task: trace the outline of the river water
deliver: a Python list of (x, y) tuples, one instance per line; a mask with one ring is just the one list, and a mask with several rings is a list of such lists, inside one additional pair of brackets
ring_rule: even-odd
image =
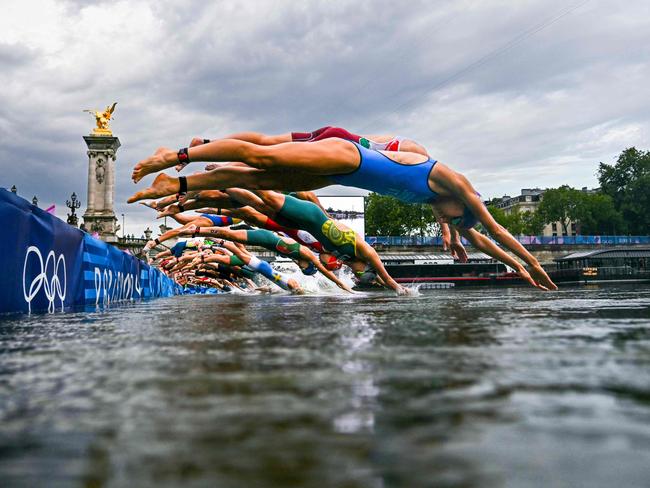
[(183, 296), (118, 307), (105, 312), (0, 317), (0, 486), (369, 487), (648, 487), (650, 482), (650, 286), (611, 286), (566, 288), (547, 294), (529, 288), (432, 290), (415, 297), (399, 298), (385, 292), (353, 296)]

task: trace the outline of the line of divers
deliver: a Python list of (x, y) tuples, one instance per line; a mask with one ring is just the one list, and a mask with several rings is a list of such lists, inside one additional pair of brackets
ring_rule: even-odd
[[(360, 188), (395, 197), (407, 203), (429, 203), (442, 230), (444, 247), (463, 263), (468, 259), (461, 241), (461, 235), (474, 247), (511, 267), (531, 285), (543, 290), (557, 290), (556, 286), (536, 259), (503, 227), (495, 221), (466, 177), (430, 157), (425, 147), (410, 139), (386, 135), (356, 135), (341, 128), (328, 126), (309, 133), (289, 133), (273, 136), (252, 132), (237, 133), (222, 139), (193, 139), (189, 147), (178, 150), (160, 148), (152, 156), (136, 163), (131, 177), (135, 184), (148, 174), (174, 167), (179, 172), (191, 162), (210, 162), (203, 171), (187, 176), (173, 177), (163, 173), (158, 174), (150, 187), (134, 194), (127, 202), (161, 199), (142, 203), (159, 211), (158, 217), (170, 216), (182, 225), (147, 243), (147, 251), (169, 239), (181, 236), (206, 237), (212, 246), (182, 240), (172, 248), (156, 255), (161, 268), (182, 283), (204, 284), (220, 288), (227, 286), (256, 287), (250, 279), (258, 272), (283, 289), (296, 293), (304, 292), (297, 280), (289, 278), (249, 252), (245, 245), (260, 246), (292, 259), (306, 275), (321, 273), (343, 290), (352, 291), (334, 272), (344, 266), (349, 267), (358, 282), (379, 284), (401, 294), (407, 293), (386, 271), (376, 251), (353, 230), (329, 216), (311, 190), (335, 184)], [(473, 228), (479, 221), (501, 247)], [(199, 210), (199, 215), (185, 215), (187, 210)], [(523, 264), (504, 249), (521, 259)]]

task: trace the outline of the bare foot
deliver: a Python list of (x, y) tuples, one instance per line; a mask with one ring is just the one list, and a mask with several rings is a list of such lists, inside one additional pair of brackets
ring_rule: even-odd
[(156, 246), (156, 242), (152, 240), (149, 240), (144, 247), (142, 251), (145, 252), (146, 252), (152, 249)]
[(146, 175), (174, 166), (178, 163), (178, 158), (177, 153), (170, 149), (166, 148), (159, 148), (153, 155), (137, 163), (134, 168), (132, 174), (132, 180), (136, 183), (140, 181)]
[(180, 213), (181, 213), (179, 206), (177, 204), (173, 204), (168, 206), (162, 211), (157, 214), (156, 218), (158, 219), (173, 215)]
[(136, 193), (127, 200), (127, 203), (133, 203), (145, 199), (157, 198), (173, 194), (179, 192), (179, 183), (178, 179), (169, 176), (161, 172), (154, 180), (151, 187)]

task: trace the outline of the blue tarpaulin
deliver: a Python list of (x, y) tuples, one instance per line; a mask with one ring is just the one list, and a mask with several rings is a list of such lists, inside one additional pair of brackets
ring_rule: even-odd
[(138, 259), (75, 228), (8, 191), (0, 188), (0, 220), (3, 232), (0, 238), (0, 268), (4, 283), (0, 292), (0, 312), (12, 312), (59, 311), (84, 306), (104, 306), (116, 302), (146, 298), (163, 297), (181, 293), (181, 287), (158, 270)]

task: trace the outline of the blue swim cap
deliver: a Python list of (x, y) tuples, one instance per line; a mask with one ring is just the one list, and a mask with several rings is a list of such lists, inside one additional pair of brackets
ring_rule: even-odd
[(302, 269), (301, 270), (303, 274), (308, 275), (312, 275), (316, 273), (318, 271), (315, 265), (311, 262), (310, 261), (308, 265), (306, 268)]

